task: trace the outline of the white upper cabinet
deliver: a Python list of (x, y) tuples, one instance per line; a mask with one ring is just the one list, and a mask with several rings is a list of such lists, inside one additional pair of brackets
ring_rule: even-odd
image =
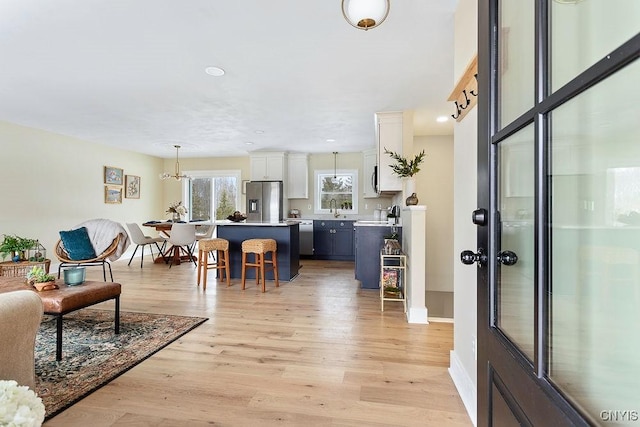
[(377, 171), (378, 185), (378, 193), (396, 193), (402, 191), (402, 182), (401, 178), (394, 174), (390, 166), (395, 162), (388, 154), (385, 154), (385, 148), (402, 156), (403, 140), (403, 112), (384, 112), (382, 113), (376, 113), (376, 136), (378, 148), (378, 167)]
[(262, 153), (252, 153), (250, 156), (250, 179), (253, 181), (263, 181), (267, 180), (272, 181), (286, 181), (286, 160), (287, 158), (286, 153), (280, 152), (264, 152)]
[(377, 186), (375, 171), (377, 164), (377, 148), (363, 151), (363, 176), (361, 180), (363, 187), (363, 198), (376, 198), (378, 197), (376, 185)]
[(288, 154), (288, 176), (287, 195), (289, 199), (308, 199), (308, 183), (309, 179), (308, 166), (308, 154)]

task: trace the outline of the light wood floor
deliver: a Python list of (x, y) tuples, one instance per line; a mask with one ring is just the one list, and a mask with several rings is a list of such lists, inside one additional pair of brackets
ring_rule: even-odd
[[(145, 260), (144, 269), (135, 258), (130, 268), (124, 259), (114, 263), (114, 280), (123, 284), (121, 310), (209, 317), (207, 322), (49, 421), (45, 426), (198, 426), (202, 425), (247, 426), (289, 425), (296, 426), (472, 426), (447, 370), (453, 339), (453, 324), (408, 325), (405, 320), (401, 303), (385, 303), (385, 311), (381, 312), (377, 291), (360, 290), (353, 276), (353, 262), (303, 261), (300, 277), (275, 289), (273, 282), (267, 282), (267, 292), (263, 294), (249, 281), (246, 291), (241, 291), (238, 279), (229, 288), (214, 281), (212, 271), (206, 292), (196, 286), (195, 266), (185, 263), (171, 268)], [(100, 268), (88, 268), (87, 278), (102, 281)], [(113, 302), (106, 302), (101, 308), (113, 309)]]

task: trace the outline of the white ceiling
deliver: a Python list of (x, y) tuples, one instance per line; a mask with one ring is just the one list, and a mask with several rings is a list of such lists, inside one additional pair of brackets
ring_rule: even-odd
[[(374, 146), (374, 112), (381, 111), (415, 110), (415, 135), (451, 135), (453, 122), (436, 123), (436, 116), (453, 114), (453, 106), (446, 100), (453, 87), (453, 15), (457, 0), (392, 0), (390, 15), (380, 27), (365, 32), (352, 27), (342, 18), (340, 0), (55, 0), (0, 0), (0, 120), (71, 136), (98, 143), (162, 157), (175, 156), (174, 144), (182, 145), (180, 157), (245, 155), (252, 150), (303, 152), (353, 152)], [(227, 72), (223, 77), (213, 77), (203, 72), (207, 66), (219, 66)]]

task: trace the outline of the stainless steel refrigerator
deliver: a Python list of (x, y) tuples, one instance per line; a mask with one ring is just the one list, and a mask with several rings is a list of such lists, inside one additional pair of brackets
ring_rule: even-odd
[(268, 222), (273, 223), (283, 221), (283, 181), (253, 181), (246, 184), (246, 192), (247, 210), (246, 208), (247, 222)]

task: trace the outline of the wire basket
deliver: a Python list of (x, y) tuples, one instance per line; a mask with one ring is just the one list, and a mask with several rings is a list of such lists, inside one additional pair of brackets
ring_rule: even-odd
[(35, 266), (39, 266), (43, 268), (48, 275), (51, 261), (47, 259), (43, 261), (27, 261), (15, 262), (11, 261), (5, 262), (0, 263), (0, 276), (7, 277), (26, 277), (27, 273)]

